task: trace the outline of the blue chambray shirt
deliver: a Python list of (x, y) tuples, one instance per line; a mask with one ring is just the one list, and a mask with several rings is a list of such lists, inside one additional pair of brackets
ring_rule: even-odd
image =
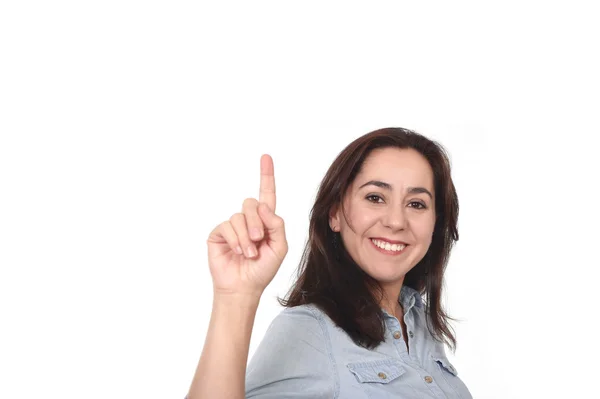
[(313, 305), (305, 305), (285, 309), (274, 319), (248, 365), (246, 377), (246, 398), (269, 399), (305, 398), (342, 399), (428, 398), (452, 398), (471, 399), (471, 394), (446, 356), (443, 344), (435, 341), (427, 330), (423, 303), (420, 294), (410, 287), (403, 286), (399, 300), (405, 310), (404, 319), (408, 334), (409, 351), (407, 351), (398, 319), (384, 311), (386, 328), (385, 341), (374, 350), (365, 349), (355, 344), (342, 329), (338, 328), (326, 314)]

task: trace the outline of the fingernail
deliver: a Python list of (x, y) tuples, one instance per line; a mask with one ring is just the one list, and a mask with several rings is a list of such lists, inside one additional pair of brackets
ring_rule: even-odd
[(241, 255), (243, 252), (241, 246), (237, 246), (234, 250), (238, 255)]
[(261, 238), (261, 231), (257, 228), (251, 228), (250, 235), (253, 240), (257, 240)]
[(257, 254), (257, 252), (254, 246), (252, 245), (251, 244), (248, 248), (248, 253), (249, 257), (255, 257)]

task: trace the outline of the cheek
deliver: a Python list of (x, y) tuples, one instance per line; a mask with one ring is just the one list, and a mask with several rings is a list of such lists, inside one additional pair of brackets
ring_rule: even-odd
[(356, 234), (362, 234), (366, 228), (370, 225), (375, 217), (371, 211), (355, 204), (348, 204), (346, 210), (346, 217), (345, 224)]
[(363, 235), (367, 233), (377, 222), (378, 218), (373, 212), (364, 211), (356, 214), (353, 218), (353, 226), (355, 231), (357, 235)]
[(422, 241), (424, 245), (424, 247), (429, 248), (432, 242), (432, 233), (429, 233), (425, 236), (424, 236)]
[(432, 241), (432, 236), (434, 231), (435, 225), (435, 219), (428, 219), (426, 220), (420, 220), (413, 224), (412, 228), (414, 233), (420, 242), (421, 241), (427, 243)]

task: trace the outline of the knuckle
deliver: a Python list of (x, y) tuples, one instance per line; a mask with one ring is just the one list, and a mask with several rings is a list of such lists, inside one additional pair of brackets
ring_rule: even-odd
[(247, 208), (255, 206), (257, 206), (258, 202), (255, 198), (254, 198), (248, 197), (250, 198), (246, 198), (243, 203), (243, 208)]
[(230, 219), (231, 222), (239, 222), (245, 219), (245, 217), (243, 213), (236, 213), (232, 215)]
[(278, 227), (285, 227), (285, 223), (284, 219), (278, 216), (276, 216), (274, 220), (274, 222), (277, 226)]
[(227, 233), (229, 225), (229, 221), (225, 221), (216, 226), (211, 234), (219, 234), (224, 235)]

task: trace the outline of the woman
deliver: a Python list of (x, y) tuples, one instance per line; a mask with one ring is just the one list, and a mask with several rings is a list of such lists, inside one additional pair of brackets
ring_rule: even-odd
[(261, 294), (273, 278), (288, 250), (283, 219), (275, 214), (276, 194), (272, 159), (265, 154), (261, 159), (260, 200), (248, 199), (243, 203), (243, 211), (215, 228), (208, 238), (209, 264), (214, 286), (213, 310), (204, 349), (189, 392), (189, 399), (220, 398), (472, 398), (445, 355), (444, 342), (454, 349), (456, 341), (448, 325), (448, 317), (441, 308), (443, 275), (453, 244), (457, 239), (458, 199), (452, 182), (448, 157), (440, 145), (414, 132), (400, 128), (386, 128), (359, 137), (340, 153), (323, 179), (311, 214), (309, 237), (301, 262), (299, 277), (282, 304), (287, 307), (273, 321), (246, 370), (251, 330)]

